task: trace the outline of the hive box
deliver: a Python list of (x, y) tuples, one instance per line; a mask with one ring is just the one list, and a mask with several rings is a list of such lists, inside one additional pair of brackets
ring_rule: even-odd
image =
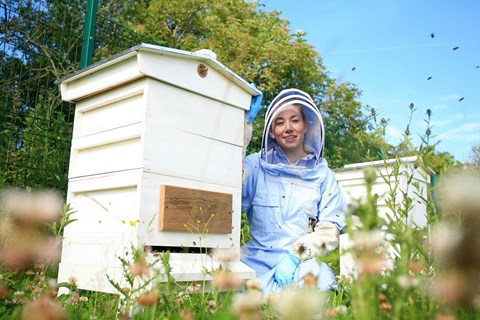
[[(350, 204), (361, 199), (366, 200), (367, 192), (364, 174), (366, 169), (372, 169), (376, 174), (376, 178), (372, 188), (372, 193), (378, 195), (377, 206), (378, 215), (388, 222), (387, 216), (393, 216), (393, 212), (387, 205), (386, 201), (391, 201), (397, 208), (401, 207), (404, 200), (404, 194), (413, 200), (411, 209), (408, 214), (404, 222), (410, 225), (416, 225), (420, 227), (427, 227), (427, 209), (426, 204), (423, 199), (427, 199), (428, 195), (428, 187), (430, 183), (430, 178), (434, 173), (431, 169), (425, 168), (416, 165), (417, 157), (406, 157), (404, 158), (366, 162), (346, 165), (342, 168), (334, 170), (335, 176)], [(340, 249), (342, 254), (340, 260), (340, 273), (344, 275), (356, 275), (356, 267), (352, 255), (347, 251), (353, 245), (347, 233), (340, 236)], [(387, 254), (387, 265), (392, 266), (394, 252), (391, 247)], [(395, 201), (393, 201), (390, 195), (391, 190), (395, 190)], [(385, 226), (382, 230), (387, 230)]]
[[(114, 292), (105, 275), (122, 284), (122, 269), (118, 257), (130, 259), (127, 253), (131, 247), (149, 246), (159, 251), (171, 251), (172, 274), (179, 281), (204, 280), (204, 268), (214, 268), (219, 263), (204, 253), (214, 248), (233, 248), (238, 251), (240, 246), (242, 152), (244, 125), (244, 111), (249, 108), (251, 97), (260, 94), (240, 77), (217, 61), (211, 53), (189, 52), (146, 44), (142, 44), (60, 80), (62, 100), (76, 103), (70, 162), (67, 201), (77, 211), (73, 217), (79, 219), (65, 229), (59, 276), (60, 283), (75, 276), (81, 289), (109, 292)], [(242, 278), (254, 277), (254, 272), (236, 258), (229, 267)]]

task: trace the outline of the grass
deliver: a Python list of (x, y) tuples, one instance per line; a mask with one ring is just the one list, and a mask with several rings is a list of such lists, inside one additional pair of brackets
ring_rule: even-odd
[[(444, 178), (434, 190), (430, 189), (427, 197), (413, 175), (426, 166), (421, 157), (412, 171), (403, 170), (404, 163), (398, 158), (392, 163), (384, 162), (384, 171), (372, 169), (365, 171), (366, 194), (363, 198), (352, 202), (348, 213), (349, 223), (346, 231), (353, 243), (348, 252), (355, 259), (356, 271), (338, 278), (338, 287), (331, 293), (320, 293), (314, 284), (317, 280), (310, 277), (303, 289), (292, 286), (277, 295), (260, 293), (258, 280), (240, 281), (228, 268), (229, 258), (222, 254), (225, 269), (204, 273), (214, 278), (210, 284), (190, 282), (180, 284), (171, 276), (168, 252), (147, 258), (150, 253), (141, 248), (131, 247), (131, 260), (119, 258), (123, 268), (124, 286), (108, 278), (117, 295), (79, 290), (74, 277), (67, 283), (56, 283), (59, 253), (58, 239), (61, 239), (65, 226), (75, 222), (74, 210), (49, 193), (7, 190), (1, 193), (0, 221), (0, 319), (188, 319), (437, 319), (477, 319), (480, 309), (480, 238), (477, 233), (480, 228), (480, 177), (478, 172), (465, 172)], [(417, 201), (423, 202), (427, 207), (428, 223), (425, 227), (409, 223), (408, 218)], [(341, 253), (337, 250), (320, 261), (330, 264), (338, 275), (338, 258)], [(384, 195), (374, 194), (373, 186), (379, 178), (389, 185), (389, 191)], [(379, 197), (383, 197), (391, 214), (382, 218), (377, 207)], [(248, 238), (248, 226), (243, 218), (242, 243)], [(69, 288), (69, 294), (57, 296), (59, 287)], [(433, 200), (432, 191), (438, 192), (439, 208)], [(408, 184), (402, 187), (396, 182), (404, 177)]]

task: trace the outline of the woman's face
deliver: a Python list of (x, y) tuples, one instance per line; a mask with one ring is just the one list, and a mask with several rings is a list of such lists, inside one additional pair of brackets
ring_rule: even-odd
[(299, 107), (293, 105), (289, 105), (282, 110), (276, 117), (273, 122), (270, 131), (270, 136), (275, 139), (280, 148), (286, 153), (295, 152), (303, 150), (303, 142), (307, 127), (306, 123), (303, 120)]

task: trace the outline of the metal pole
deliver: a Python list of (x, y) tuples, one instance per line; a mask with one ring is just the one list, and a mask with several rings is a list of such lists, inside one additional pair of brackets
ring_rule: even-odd
[(81, 57), (80, 68), (82, 69), (92, 64), (94, 41), (95, 30), (96, 24), (96, 20), (98, 8), (98, 0), (87, 0), (87, 7), (83, 38), (83, 41)]

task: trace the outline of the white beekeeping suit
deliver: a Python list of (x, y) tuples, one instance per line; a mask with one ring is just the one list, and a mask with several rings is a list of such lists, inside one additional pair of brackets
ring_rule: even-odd
[[(277, 292), (292, 281), (282, 278), (282, 272), (285, 268), (284, 258), (288, 258), (292, 272), (292, 280), (301, 286), (303, 277), (309, 272), (318, 278), (318, 286), (323, 290), (327, 290), (336, 285), (334, 274), (325, 263), (318, 264), (315, 257), (327, 255), (338, 246), (339, 231), (345, 226), (344, 214), (346, 202), (333, 174), (323, 157), (324, 141), (324, 130), (322, 118), (315, 104), (308, 94), (297, 89), (289, 89), (281, 92), (272, 102), (266, 112), (261, 151), (244, 158), (244, 179), (242, 193), (242, 207), (246, 212), (250, 228), (251, 239), (242, 249), (242, 261), (255, 270), (265, 292)], [(303, 141), (303, 149), (306, 155), (292, 164), (270, 132), (272, 124), (278, 114), (285, 108), (292, 105), (301, 106), (306, 122), (306, 131)]]

